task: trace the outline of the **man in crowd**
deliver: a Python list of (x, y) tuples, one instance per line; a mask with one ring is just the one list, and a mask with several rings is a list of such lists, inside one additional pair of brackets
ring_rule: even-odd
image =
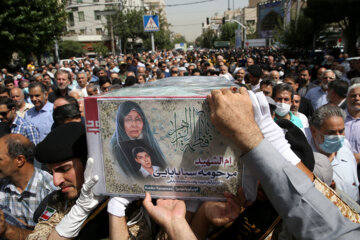
[(11, 99), (15, 101), (17, 110), (16, 112), (19, 117), (24, 118), (26, 112), (33, 107), (33, 104), (25, 102), (25, 97), (23, 92), (22, 89), (16, 87), (12, 89), (11, 88), (10, 95)]
[(293, 114), (300, 119), (302, 124), (303, 128), (308, 128), (309, 126), (308, 117), (307, 119), (306, 115), (300, 112), (299, 113), (299, 109), (301, 101), (301, 97), (299, 93), (295, 92), (293, 98), (291, 105), (291, 109), (290, 109)]
[(34, 107), (27, 111), (25, 115), (24, 119), (29, 122), (33, 125), (39, 130), (40, 134), (40, 141), (42, 141), (50, 131), (53, 123), (52, 112), (53, 114), (53, 104), (48, 101), (48, 93), (45, 86), (39, 82), (32, 82), (29, 86), (29, 94), (32, 104), (33, 102)]
[(83, 94), (84, 97), (87, 97), (88, 95), (86, 90), (87, 82), (87, 74), (84, 72), (78, 72), (77, 75), (77, 80), (76, 78), (78, 85), (76, 88), (81, 90)]
[(10, 128), (12, 133), (20, 134), (26, 137), (32, 142), (36, 145), (37, 144), (38, 144), (40, 139), (40, 135), (38, 129), (30, 123), (17, 115), (16, 110), (16, 106), (15, 101), (9, 98), (0, 98), (0, 121), (6, 123)]
[(264, 94), (266, 96), (272, 97), (273, 93), (273, 89), (275, 85), (275, 82), (274, 81), (270, 79), (265, 79), (267, 80), (263, 80), (260, 84), (260, 89)]
[(250, 65), (247, 70), (248, 72), (251, 86), (251, 90), (255, 93), (260, 91), (260, 87), (261, 77), (263, 74), (262, 75), (262, 70), (259, 65)]
[(308, 69), (304, 69), (300, 71), (299, 76), (299, 86), (300, 84), (298, 91), (301, 97), (305, 97), (305, 96), (309, 90), (315, 87), (317, 87), (317, 85), (311, 82), (311, 76)]
[[(9, 134), (0, 138), (0, 160), (0, 199), (2, 212), (0, 209), (0, 236), (9, 239), (25, 239), (26, 235), (30, 233), (35, 224), (33, 217), (34, 212), (42, 200), (49, 194), (56, 189), (52, 182), (52, 176), (47, 172), (34, 167), (33, 163), (35, 145), (22, 135), (16, 134)], [(18, 220), (11, 222), (10, 215)], [(10, 216), (3, 215), (6, 210)]]
[(282, 82), (280, 79), (280, 75), (278, 71), (276, 70), (272, 70), (270, 73), (270, 78), (277, 84)]
[(345, 112), (337, 106), (325, 105), (315, 111), (310, 121), (311, 137), (308, 133), (308, 141), (314, 152), (319, 152), (327, 156), (333, 168), (334, 173), (333, 178), (336, 187), (348, 194), (354, 201), (359, 201), (359, 182), (356, 170), (356, 161), (351, 149), (349, 142), (345, 138), (345, 127), (344, 129)]
[(72, 82), (72, 80), (71, 73), (65, 70), (64, 70), (61, 69), (56, 72), (55, 79), (57, 86), (57, 90), (49, 95), (49, 100), (50, 102), (54, 102), (57, 97), (68, 95), (68, 94), (71, 90), (69, 87), (69, 86)]
[(278, 84), (274, 87), (273, 94), (273, 98), (276, 103), (275, 115), (276, 115), (275, 119), (273, 120), (282, 119), (286, 119), (290, 121), (295, 125), (300, 128), (304, 128), (303, 127), (301, 120), (293, 114), (290, 110), (294, 94), (294, 91), (290, 85), (285, 83), (280, 83), (282, 84)]
[(336, 80), (331, 82), (330, 82), (328, 86), (327, 98), (330, 105), (331, 104), (337, 106), (338, 106), (344, 110), (346, 109), (346, 96), (348, 89), (349, 84), (347, 82), (340, 80)]
[[(35, 149), (35, 157), (41, 162), (47, 164), (49, 170), (53, 175), (53, 179), (54, 185), (62, 189), (54, 192), (43, 202), (42, 202), (34, 215), (34, 219), (38, 221), (33, 232), (26, 238), (30, 240), (47, 239), (62, 239), (73, 238), (79, 235), (79, 239), (99, 239), (108, 237), (108, 215), (106, 209), (107, 202), (102, 202), (102, 197), (94, 196), (91, 189), (97, 181), (98, 177), (92, 175), (94, 159), (87, 160), (87, 150), (85, 128), (83, 124), (72, 122), (60, 126), (54, 129)], [(88, 217), (90, 219), (83, 228), (82, 225)], [(98, 211), (92, 212), (99, 204)], [(126, 224), (124, 220), (123, 224)]]
[(305, 98), (309, 99), (314, 109), (315, 110), (320, 107), (328, 103), (327, 99), (327, 95), (328, 87), (329, 82), (334, 81), (336, 78), (335, 73), (331, 70), (327, 70), (323, 72), (322, 76), (321, 85), (313, 88), (309, 90), (305, 96)]
[(347, 101), (347, 115), (345, 121), (345, 135), (351, 146), (351, 149), (354, 154), (358, 164), (360, 163), (360, 107), (360, 85), (359, 83), (351, 86), (350, 87), (348, 91), (347, 98), (346, 103)]

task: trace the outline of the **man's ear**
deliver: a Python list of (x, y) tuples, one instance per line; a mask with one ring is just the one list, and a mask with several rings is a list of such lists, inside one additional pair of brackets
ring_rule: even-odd
[(20, 155), (15, 158), (16, 164), (17, 167), (20, 168), (25, 164), (26, 160), (25, 156), (24, 155)]

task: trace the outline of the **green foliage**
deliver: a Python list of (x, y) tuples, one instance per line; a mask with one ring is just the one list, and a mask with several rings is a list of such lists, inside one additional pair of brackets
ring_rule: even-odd
[(177, 43), (187, 43), (186, 39), (184, 38), (186, 37), (180, 34), (175, 34), (174, 37), (173, 41), (173, 45)]
[(84, 53), (85, 55), (85, 49), (83, 48), (83, 44), (80, 43), (75, 41), (61, 41), (59, 45), (59, 52), (60, 58), (65, 59), (63, 58), (77, 57), (82, 56)]
[(103, 42), (98, 42), (100, 43), (93, 44), (93, 48), (95, 53), (99, 56), (103, 56), (103, 57), (108, 55), (109, 49), (105, 46)]
[(195, 42), (196, 46), (199, 46), (203, 48), (212, 48), (214, 47), (214, 43), (217, 39), (217, 36), (215, 31), (211, 29), (208, 29), (202, 33), (198, 38), (196, 38)]
[[(307, 7), (304, 13), (314, 21), (314, 26), (317, 27), (323, 24), (336, 23), (342, 28), (345, 39), (345, 47), (348, 52), (351, 56), (357, 55), (356, 44), (358, 38), (360, 34), (360, 16), (359, 12), (360, 6), (360, 1), (356, 0), (328, 0), (324, 1), (316, 0), (307, 0)], [(321, 29), (317, 29), (319, 33)]]
[(313, 23), (312, 19), (309, 18), (303, 15), (300, 15), (298, 21), (298, 26), (296, 26), (296, 24), (295, 20), (291, 20), (290, 24), (283, 29), (278, 28), (277, 31), (276, 40), (290, 47), (311, 48), (313, 43), (313, 35), (315, 31), (314, 23)]
[(0, 3), (0, 41), (1, 63), (8, 63), (13, 52), (17, 52), (24, 56), (28, 57), (34, 54), (39, 57), (47, 47), (53, 44), (53, 40), (61, 34), (66, 22), (66, 15), (62, 1), (54, 0), (2, 0)]
[(230, 45), (233, 47), (235, 44), (235, 32), (238, 27), (238, 24), (236, 23), (232, 23), (228, 22), (224, 24), (223, 24), (221, 28), (221, 31), (220, 40), (226, 41), (230, 41)]

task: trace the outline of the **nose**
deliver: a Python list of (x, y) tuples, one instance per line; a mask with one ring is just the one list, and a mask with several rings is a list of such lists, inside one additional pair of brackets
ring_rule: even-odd
[(59, 186), (64, 182), (64, 179), (63, 174), (59, 173), (53, 173), (53, 181), (54, 185), (58, 187)]

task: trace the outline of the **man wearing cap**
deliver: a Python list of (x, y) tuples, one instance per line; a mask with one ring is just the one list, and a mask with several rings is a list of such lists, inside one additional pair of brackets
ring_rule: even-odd
[(52, 176), (47, 172), (34, 167), (33, 161), (35, 145), (25, 137), (19, 134), (9, 134), (0, 138), (0, 200), (1, 205), (0, 216), (0, 236), (9, 239), (24, 239), (26, 235), (30, 233), (30, 229), (35, 225), (33, 218), (33, 214), (40, 203), (48, 194), (57, 189), (52, 183)]
[(248, 70), (250, 83), (251, 85), (251, 89), (254, 93), (262, 91), (260, 89), (260, 85), (262, 73), (262, 71), (259, 65), (250, 65), (247, 70)]
[[(87, 159), (87, 150), (85, 128), (81, 123), (72, 122), (60, 126), (54, 129), (35, 149), (35, 156), (38, 161), (47, 164), (49, 170), (53, 175), (53, 179), (54, 185), (61, 188), (61, 190), (56, 191), (44, 200), (34, 214), (34, 220), (38, 221), (33, 232), (29, 235), (27, 239), (54, 239), (73, 238), (79, 236), (80, 239), (100, 239), (108, 237), (108, 215), (106, 211), (107, 201), (103, 202), (101, 197), (95, 196), (91, 190), (99, 178), (92, 175), (93, 159)], [(83, 226), (88, 217), (90, 220)], [(97, 210), (92, 212), (98, 206)]]

